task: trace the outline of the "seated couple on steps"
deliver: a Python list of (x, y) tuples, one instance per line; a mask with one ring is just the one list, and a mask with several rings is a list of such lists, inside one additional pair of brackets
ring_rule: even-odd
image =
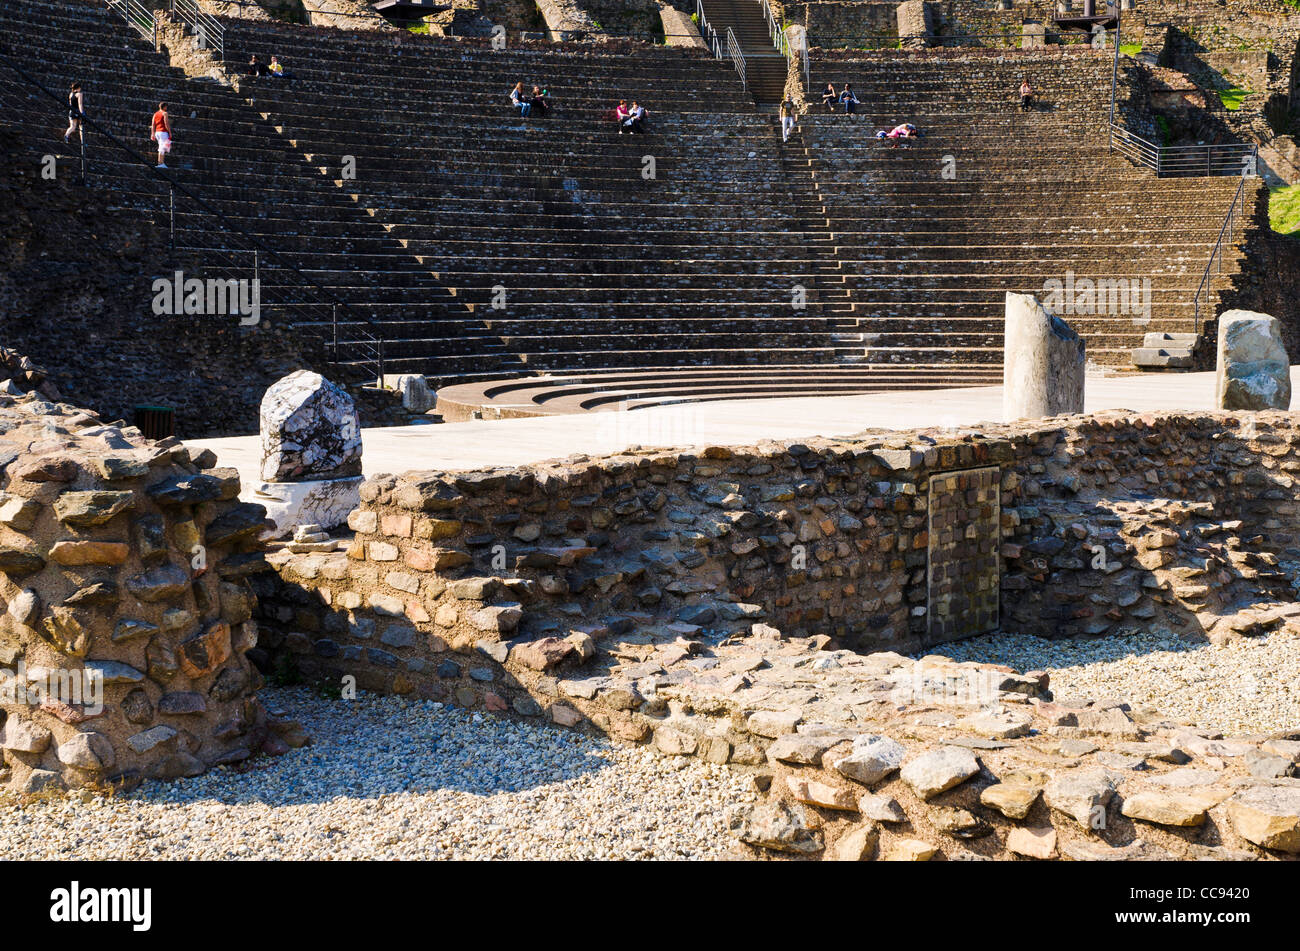
[(619, 104), (615, 111), (615, 118), (619, 126), (619, 134), (630, 133), (644, 133), (647, 111), (634, 99), (629, 107), (627, 100), (620, 100)]
[(860, 101), (852, 89), (851, 84), (845, 83), (841, 92), (837, 93), (833, 83), (828, 82), (822, 94), (822, 103), (828, 106), (829, 111), (834, 112), (837, 103), (844, 105), (844, 114), (855, 114), (856, 108)]
[(550, 112), (551, 102), (548, 91), (536, 85), (532, 87), (531, 93), (525, 92), (523, 82), (517, 82), (510, 92), (510, 103), (518, 110), (521, 117), (537, 116), (544, 117)]
[(269, 76), (284, 79), (293, 79), (293, 75), (285, 71), (276, 56), (272, 56), (269, 65), (258, 62), (258, 58), (255, 53), (251, 58), (248, 67), (248, 76)]

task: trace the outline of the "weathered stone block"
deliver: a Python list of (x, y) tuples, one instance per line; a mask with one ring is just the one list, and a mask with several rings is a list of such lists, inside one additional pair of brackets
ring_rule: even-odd
[(1215, 406), (1228, 410), (1244, 410), (1289, 409), (1291, 397), (1288, 355), (1282, 340), (1281, 325), (1277, 319), (1264, 314), (1241, 310), (1229, 310), (1220, 316), (1218, 325)]
[(1036, 418), (1083, 412), (1086, 358), (1084, 342), (1065, 322), (1047, 312), (1034, 296), (1007, 292), (1005, 305), (1003, 407), (1003, 419)]

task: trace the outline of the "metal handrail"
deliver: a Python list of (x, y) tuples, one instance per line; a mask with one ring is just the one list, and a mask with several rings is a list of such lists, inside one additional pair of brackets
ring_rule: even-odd
[(1109, 125), (1109, 148), (1137, 164), (1153, 169), (1159, 177), (1207, 177), (1237, 174), (1244, 169), (1254, 171), (1259, 147), (1252, 143), (1227, 143), (1179, 146), (1162, 146), (1112, 121)]
[[(373, 361), (377, 378), (382, 384), (385, 358), (383, 338), (364, 327), (378, 329), (375, 321), (314, 282), (295, 266), (283, 260), (281, 255), (229, 221), (227, 217), (200, 196), (156, 169), (153, 165), (96, 120), (82, 117), (82, 126), (107, 142), (126, 157), (127, 162), (143, 169), (150, 179), (168, 188), (172, 251), (176, 251), (175, 232), (176, 193), (189, 199), (198, 212), (213, 218), (222, 233), (249, 247), (224, 250), (213, 248), (181, 249), (198, 251), (210, 257), (221, 256), (231, 263), (214, 267), (205, 265), (205, 269), (224, 275), (245, 275), (249, 273), (248, 265), (236, 262), (230, 254), (253, 255), (251, 273), (257, 278), (267, 259), (282, 272), (299, 280), (295, 288), (301, 293), (326, 298), (277, 305), (285, 311), (296, 310), (300, 316), (312, 317), (325, 324), (326, 307), (335, 325), (335, 338), (332, 344), (324, 332), (303, 328), (319, 337), (331, 352), (333, 363), (341, 365), (340, 344), (337, 338), (337, 318), (340, 308), (351, 323), (358, 325), (362, 339), (349, 342), (352, 347), (361, 351), (363, 362)], [(0, 48), (0, 64), (8, 68), (25, 83), (56, 104), (65, 101), (11, 59), (4, 49)]]
[(768, 0), (761, 0), (762, 9), (775, 50), (776, 49), (788, 58), (790, 54), (789, 46), (783, 30), (777, 20)]
[[(821, 34), (814, 39), (810, 34), (807, 45), (829, 50), (842, 50), (865, 49), (870, 46), (872, 50), (899, 50), (901, 41), (897, 32), (865, 32), (848, 34)], [(1003, 47), (1021, 48), (1025, 37), (1023, 32), (975, 33), (948, 35), (929, 35), (925, 38), (930, 45), (942, 47), (959, 47), (975, 41), (992, 40), (1003, 41)], [(1044, 35), (1044, 47), (1033, 46), (1028, 49), (1038, 49), (1055, 46), (1091, 46), (1093, 39), (1092, 33), (1064, 32), (1050, 32)], [(1106, 32), (1107, 44), (1111, 41), (1110, 32)], [(989, 48), (975, 42), (977, 48)]]
[(213, 50), (218, 60), (224, 60), (224, 25), (215, 17), (200, 9), (196, 0), (170, 0), (170, 8), (172, 13), (190, 28), (200, 48)]
[(723, 53), (721, 41), (715, 29), (709, 23), (702, 4), (702, 0), (696, 0), (696, 12), (699, 21), (700, 35), (716, 59), (723, 59)]
[(1221, 274), (1223, 270), (1223, 260), (1225, 239), (1233, 233), (1239, 199), (1241, 203), (1241, 214), (1245, 216), (1245, 186), (1247, 178), (1251, 177), (1251, 169), (1244, 168), (1236, 191), (1231, 202), (1218, 236), (1212, 248), (1210, 257), (1194, 298), (1194, 310), (1195, 332), (1199, 335), (1202, 303), (1202, 296), (1205, 296), (1207, 306), (1210, 292), (1210, 282), (1217, 261), (1217, 273)]
[(123, 16), (126, 22), (157, 48), (158, 38), (158, 23), (152, 10), (146, 7), (138, 0), (107, 0), (107, 7)]
[(728, 52), (739, 74), (743, 89), (747, 90), (746, 67), (745, 59), (731, 27), (727, 27), (726, 35)]

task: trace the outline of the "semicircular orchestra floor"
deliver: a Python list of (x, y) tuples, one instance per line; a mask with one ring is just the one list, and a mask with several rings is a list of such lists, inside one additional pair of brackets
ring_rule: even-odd
[(913, 365), (864, 364), (816, 366), (722, 366), (682, 369), (587, 371), (577, 373), (551, 374), (460, 384), (441, 388), (437, 394), (437, 411), (447, 423), (473, 419), (514, 418), (634, 410), (677, 403), (821, 396), (842, 396), (889, 391), (911, 391), (1001, 384), (1001, 365), (960, 367), (949, 365)]

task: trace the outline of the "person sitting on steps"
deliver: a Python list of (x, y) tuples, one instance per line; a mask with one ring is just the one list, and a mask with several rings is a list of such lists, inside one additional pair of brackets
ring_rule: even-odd
[(835, 105), (838, 99), (838, 95), (832, 82), (828, 82), (822, 95), (822, 101), (832, 113), (835, 111)]
[(1022, 82), (1019, 92), (1021, 111), (1028, 111), (1032, 106), (1033, 90), (1026, 77)]
[(846, 83), (839, 97), (839, 101), (844, 105), (845, 114), (854, 114), (856, 106), (860, 102), (852, 90), (851, 84)]
[(522, 82), (517, 82), (510, 92), (510, 99), (512, 106), (518, 109), (520, 117), (526, 117), (530, 114), (531, 108), (531, 103), (526, 96)]
[(529, 101), (530, 111), (544, 117), (548, 114), (550, 109), (549, 100), (549, 92), (534, 84)]
[(256, 54), (253, 54), (248, 65), (248, 75), (253, 77), (264, 76), (268, 74), (268, 70), (265, 64), (260, 63)]
[(623, 121), (622, 126), (632, 133), (643, 133), (646, 116), (646, 109), (633, 99), (628, 117)]
[(621, 99), (618, 105), (614, 111), (615, 120), (618, 125), (618, 130), (620, 135), (626, 131), (624, 124), (631, 114), (626, 99)]
[(272, 77), (290, 80), (294, 79), (293, 75), (284, 70), (277, 57), (273, 55), (268, 66), (268, 72)]

